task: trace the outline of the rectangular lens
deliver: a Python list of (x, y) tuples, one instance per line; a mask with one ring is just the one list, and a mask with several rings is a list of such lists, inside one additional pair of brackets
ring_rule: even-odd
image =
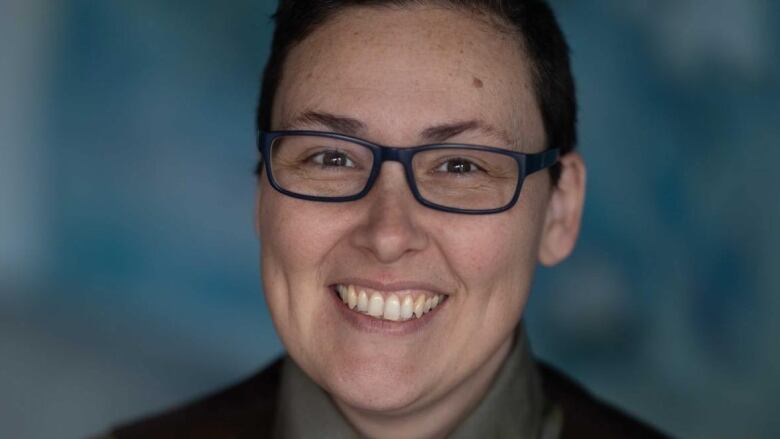
[(519, 176), (519, 167), (515, 159), (510, 156), (495, 152), (473, 149), (453, 147), (427, 150), (414, 154), (413, 167), (416, 183), (422, 197), (433, 203), (448, 207), (475, 210), (485, 210), (501, 208), (509, 204), (515, 193)]
[(271, 146), (271, 168), (275, 181), (284, 189), (302, 195), (326, 197), (341, 197), (354, 195), (362, 191), (366, 184), (372, 168), (373, 155), (371, 150), (362, 145), (347, 141), (324, 136), (289, 135), (275, 138)]

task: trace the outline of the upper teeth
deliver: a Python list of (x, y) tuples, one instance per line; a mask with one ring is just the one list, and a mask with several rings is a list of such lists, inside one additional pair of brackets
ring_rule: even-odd
[(392, 293), (385, 295), (377, 291), (366, 288), (339, 284), (336, 289), (342, 301), (350, 308), (376, 318), (394, 321), (404, 321), (415, 317), (419, 318), (436, 307), (445, 299), (443, 294), (429, 295), (421, 292), (415, 298), (411, 293), (399, 295)]

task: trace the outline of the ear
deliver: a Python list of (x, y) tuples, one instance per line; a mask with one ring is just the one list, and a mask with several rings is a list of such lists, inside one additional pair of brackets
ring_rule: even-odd
[(545, 221), (540, 244), (538, 258), (540, 263), (546, 266), (552, 266), (564, 260), (573, 250), (578, 236), (584, 204), (586, 180), (586, 171), (583, 158), (576, 152), (570, 152), (560, 157), (561, 171), (559, 181), (552, 189), (545, 216)]

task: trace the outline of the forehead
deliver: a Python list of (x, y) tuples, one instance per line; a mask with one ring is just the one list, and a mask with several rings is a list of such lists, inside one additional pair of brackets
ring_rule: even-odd
[(530, 147), (543, 144), (543, 132), (540, 115), (533, 94), (528, 63), (516, 35), (500, 29), (485, 17), (462, 11), (432, 7), (412, 6), (401, 8), (348, 8), (327, 21), (291, 50), (283, 70), (272, 114), (273, 128), (312, 128), (296, 126), (299, 115), (310, 111), (323, 112), (358, 119), (368, 127), (368, 135), (398, 145), (415, 141), (417, 134), (432, 125), (476, 120), (501, 132), (521, 146)]

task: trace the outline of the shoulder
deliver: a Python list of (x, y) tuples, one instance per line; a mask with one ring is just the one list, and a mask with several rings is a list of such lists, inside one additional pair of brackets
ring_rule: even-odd
[(276, 403), (281, 371), (282, 360), (278, 359), (266, 368), (252, 376), (236, 384), (183, 406), (117, 427), (107, 437), (115, 439), (150, 438), (148, 439), (185, 437), (194, 439), (224, 437), (238, 438), (249, 437), (265, 437), (270, 434), (276, 410)]
[(662, 438), (667, 437), (650, 426), (597, 399), (580, 385), (553, 367), (542, 362), (537, 362), (545, 395), (562, 410), (563, 420), (561, 435), (561, 439), (594, 437), (605, 438)]

